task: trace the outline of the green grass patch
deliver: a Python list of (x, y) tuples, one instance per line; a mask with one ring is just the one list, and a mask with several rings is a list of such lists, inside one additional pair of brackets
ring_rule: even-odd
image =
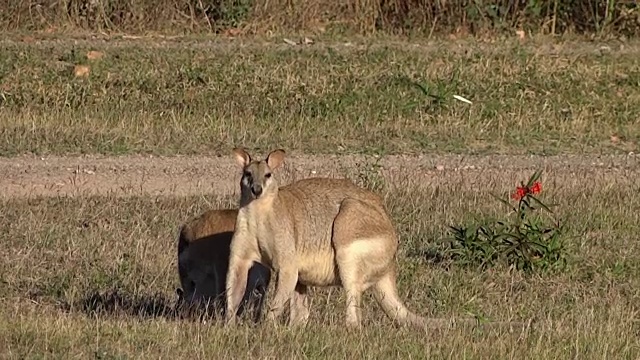
[[(52, 41), (47, 44), (7, 43), (0, 44), (0, 155), (13, 155), (28, 152), (42, 154), (104, 153), (109, 154), (138, 153), (174, 154), (225, 153), (232, 143), (266, 151), (276, 145), (290, 150), (327, 153), (508, 153), (512, 154), (609, 153), (636, 151), (640, 137), (639, 100), (640, 69), (635, 51), (558, 51), (557, 56), (542, 52), (534, 46), (502, 41), (489, 48), (473, 42), (414, 46), (407, 44), (360, 46), (328, 46), (320, 44), (303, 47), (220, 44), (215, 42), (165, 46), (154, 42), (124, 42), (116, 46)], [(88, 77), (74, 76), (74, 65), (90, 66)], [(89, 50), (98, 50), (105, 54), (99, 61), (85, 58)], [(472, 106), (452, 98), (456, 94), (472, 100)]]

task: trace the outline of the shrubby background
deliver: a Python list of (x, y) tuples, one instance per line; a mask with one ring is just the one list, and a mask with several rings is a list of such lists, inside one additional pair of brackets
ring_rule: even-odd
[(457, 31), (474, 33), (518, 29), (538, 33), (575, 33), (637, 35), (640, 23), (637, 1), (628, 0), (496, 0), (348, 0), (344, 1), (308, 0), (44, 0), (34, 1), (6, 0), (5, 11), (0, 12), (0, 19), (3, 30), (34, 30), (58, 27), (103, 31), (186, 33), (218, 32), (231, 28), (241, 28), (248, 32), (257, 33), (269, 31), (330, 31), (364, 33), (381, 32), (388, 33), (435, 33)]

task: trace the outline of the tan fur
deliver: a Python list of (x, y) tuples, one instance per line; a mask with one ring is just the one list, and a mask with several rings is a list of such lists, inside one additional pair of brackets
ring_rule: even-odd
[(243, 149), (234, 149), (234, 154), (243, 171), (241, 183), (241, 198), (235, 233), (232, 240), (229, 270), (227, 276), (227, 321), (232, 322), (246, 284), (246, 274), (252, 262), (260, 262), (271, 267), (277, 275), (275, 294), (268, 315), (272, 320), (281, 315), (288, 301), (292, 312), (291, 323), (305, 323), (308, 317), (306, 286), (340, 286), (345, 289), (347, 297), (346, 325), (360, 327), (360, 306), (362, 293), (372, 287), (377, 300), (387, 315), (398, 323), (424, 326), (424, 319), (410, 312), (398, 297), (396, 288), (395, 259), (398, 246), (396, 231), (379, 196), (344, 179), (316, 178), (302, 180), (280, 188), (271, 171), (283, 164), (284, 150), (272, 151), (265, 160), (255, 161)]
[[(225, 311), (225, 298), (224, 293), (230, 253), (230, 245), (235, 227), (238, 210), (224, 209), (226, 210), (210, 210), (184, 224), (181, 228), (178, 243), (178, 270), (182, 288), (177, 290), (179, 298), (179, 306), (202, 305), (208, 303), (214, 306), (212, 310)], [(247, 275), (249, 284), (243, 296), (243, 305), (250, 304), (254, 307), (254, 321), (258, 320), (270, 278), (270, 270), (260, 264), (254, 264)]]

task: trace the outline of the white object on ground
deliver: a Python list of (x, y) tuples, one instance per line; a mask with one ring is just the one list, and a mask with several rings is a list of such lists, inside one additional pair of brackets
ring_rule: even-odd
[(473, 103), (469, 100), (461, 96), (457, 95), (453, 95), (454, 98), (460, 101), (470, 104), (471, 104)]

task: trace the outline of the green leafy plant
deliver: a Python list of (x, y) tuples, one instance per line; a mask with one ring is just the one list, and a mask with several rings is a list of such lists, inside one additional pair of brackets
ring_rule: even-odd
[[(499, 220), (485, 220), (464, 226), (450, 226), (451, 237), (447, 239), (448, 247), (445, 252), (456, 263), (484, 268), (500, 264), (514, 267), (519, 270), (527, 271), (557, 269), (564, 269), (567, 262), (566, 248), (564, 242), (565, 233), (563, 224), (554, 217), (553, 211), (536, 196), (542, 192), (542, 185), (538, 180), (542, 171), (536, 171), (530, 178), (526, 184), (522, 183), (516, 189), (509, 200), (493, 196), (511, 209), (506, 218)], [(511, 201), (517, 201), (516, 206)], [(540, 210), (544, 211), (542, 215)]]

